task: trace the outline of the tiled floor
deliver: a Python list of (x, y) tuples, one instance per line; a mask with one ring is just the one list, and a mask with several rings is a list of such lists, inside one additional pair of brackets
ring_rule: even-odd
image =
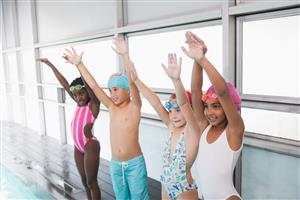
[[(1, 163), (13, 172), (22, 178), (28, 180), (37, 184), (38, 186), (52, 194), (57, 199), (85, 199), (85, 194), (84, 189), (81, 183), (80, 178), (75, 165), (73, 155), (73, 148), (69, 145), (60, 145), (54, 138), (39, 135), (31, 130), (10, 122), (1, 122)], [(102, 194), (102, 199), (106, 200), (115, 199), (109, 172), (109, 162), (101, 158), (98, 176), (98, 180)], [(150, 199), (160, 199), (160, 195), (161, 187), (159, 182), (150, 178), (148, 178)]]

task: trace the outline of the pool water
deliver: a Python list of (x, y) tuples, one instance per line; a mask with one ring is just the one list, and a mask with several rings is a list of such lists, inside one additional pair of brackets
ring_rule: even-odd
[(7, 168), (0, 164), (1, 188), (0, 186), (0, 198), (1, 200), (8, 199), (28, 199), (33, 200), (42, 199), (55, 200), (52, 196), (38, 188), (36, 185), (28, 183), (23, 182), (22, 180), (17, 177), (10, 171)]

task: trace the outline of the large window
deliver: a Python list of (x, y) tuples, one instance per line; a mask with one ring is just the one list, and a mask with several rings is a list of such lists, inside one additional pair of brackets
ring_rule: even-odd
[(290, 16), (292, 13), (287, 16), (281, 16), (277, 18), (266, 19), (266, 14), (261, 16), (253, 17), (246, 17), (241, 19), (242, 23), (242, 83), (242, 94), (266, 95), (285, 97), (293, 97), (300, 98), (300, 43), (299, 39), (300, 31), (300, 15)]
[(291, 10), (253, 15), (238, 18), (238, 70), (240, 70), (238, 74), (238, 79), (241, 86), (242, 95), (244, 100), (255, 100), (267, 102), (279, 102), (284, 104), (281, 110), (275, 105), (271, 105), (265, 104), (265, 106), (272, 107), (270, 112), (264, 105), (258, 109), (253, 104), (253, 109), (247, 108), (242, 108), (242, 115), (244, 119), (246, 127), (246, 131), (250, 132), (299, 141), (300, 123), (300, 115), (291, 104), (299, 104), (300, 98), (300, 59), (298, 55), (300, 54), (300, 42), (299, 38), (300, 30), (300, 18), (298, 9)]
[[(130, 55), (134, 63), (140, 78), (148, 87), (155, 88), (166, 89), (174, 91), (173, 85), (169, 77), (165, 73), (161, 65), (163, 63), (167, 66), (167, 57), (168, 53), (176, 53), (178, 58), (182, 56), (182, 67), (181, 78), (186, 90), (190, 90), (191, 72), (192, 72), (193, 60), (187, 57), (181, 50), (181, 46), (187, 47), (185, 44), (185, 32), (190, 30), (204, 40), (208, 48), (207, 56), (212, 62), (221, 74), (223, 70), (222, 65), (222, 30), (220, 25), (214, 25), (200, 28), (191, 28), (182, 30), (157, 33), (145, 33), (142, 35), (129, 35), (129, 49)], [(155, 112), (147, 101), (143, 100), (142, 113), (155, 114)], [(205, 90), (209, 87), (210, 83), (206, 75), (204, 77), (204, 83), (203, 90)]]
[(39, 131), (40, 129), (40, 123), (39, 112), (37, 87), (36, 80), (37, 82), (36, 73), (36, 65), (35, 61), (34, 52), (33, 50), (26, 50), (21, 52), (21, 56), (22, 64), (24, 75), (25, 97), (26, 117), (27, 126), (32, 129)]
[(45, 102), (44, 104), (46, 129), (46, 133), (47, 135), (56, 139), (59, 141), (60, 141), (60, 134), (59, 123), (58, 108), (57, 104), (52, 102)]
[[(184, 54), (181, 49), (181, 46), (185, 46), (185, 32), (190, 30), (204, 40), (208, 48), (207, 56), (217, 68), (220, 73), (222, 73), (222, 28), (218, 25), (213, 26), (189, 29), (177, 31), (158, 33), (142, 35), (132, 36), (129, 35), (129, 48), (130, 54), (135, 65), (139, 76), (149, 87), (156, 88), (173, 89), (174, 88), (171, 81), (165, 73), (161, 65), (162, 63), (167, 64), (167, 57), (168, 53), (176, 53), (178, 57), (182, 57), (182, 67), (181, 78), (186, 89), (190, 90), (190, 81), (193, 61)], [(204, 89), (207, 89), (210, 84), (206, 76), (204, 82)]]
[(242, 108), (242, 116), (245, 123), (246, 131), (254, 133), (264, 134), (277, 137), (291, 139), (300, 141), (300, 114), (291, 113), (274, 111), (262, 110), (258, 109)]

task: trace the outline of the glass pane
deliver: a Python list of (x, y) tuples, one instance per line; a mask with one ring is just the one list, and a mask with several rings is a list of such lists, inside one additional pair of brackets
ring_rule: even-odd
[(71, 130), (71, 124), (74, 114), (76, 107), (77, 106), (71, 105), (65, 105), (65, 112), (66, 126), (67, 142), (68, 144), (72, 145), (74, 144)]
[(112, 73), (114, 73), (118, 71), (116, 54), (111, 48), (113, 44), (112, 44), (111, 40), (107, 40), (109, 41), (100, 41), (86, 44), (76, 45), (75, 47), (78, 52), (84, 52), (83, 59), (83, 60), (86, 65), (88, 69), (94, 77), (98, 84), (107, 84), (108, 80)]
[(300, 114), (273, 111), (254, 109), (246, 108), (242, 108), (241, 112), (245, 125), (245, 130), (251, 132), (263, 134), (278, 137), (290, 139), (295, 140), (300, 140)]
[(59, 121), (58, 110), (58, 106), (56, 103), (48, 102), (44, 102), (45, 113), (46, 131), (47, 136), (49, 136), (57, 139), (60, 140), (60, 136)]
[(0, 57), (0, 64), (1, 62), (0, 69), (0, 83), (4, 83), (2, 82), (6, 81), (6, 77), (4, 68), (5, 66), (3, 63), (3, 55), (1, 52)]
[(5, 84), (4, 83), (0, 83), (0, 95), (3, 96), (6, 94), (5, 91), (6, 93), (5, 88)]
[(52, 86), (45, 86), (43, 87), (44, 95), (44, 99), (57, 101), (57, 87), (54, 85), (50, 85)]
[[(62, 57), (65, 50), (65, 47), (59, 46), (61, 47), (49, 48), (44, 48), (40, 49), (40, 56), (43, 57), (48, 58), (56, 67), (61, 74), (70, 82), (77, 77), (81, 76), (80, 75), (76, 67), (70, 64), (66, 63), (65, 64), (65, 60)], [(50, 67), (44, 64), (40, 64), (41, 69), (42, 81), (44, 83), (54, 83), (59, 84), (59, 83), (56, 78)]]
[(1, 109), (0, 116), (0, 120), (8, 120), (8, 108), (7, 99), (7, 95), (3, 95), (2, 93), (3, 91), (3, 87), (6, 85), (2, 84), (1, 85), (1, 89), (0, 102), (1, 100), (0, 109)]
[(108, 159), (106, 160), (111, 160), (111, 154), (110, 135), (110, 131), (109, 126), (110, 124), (109, 113), (101, 110), (96, 120), (93, 128), (93, 132), (94, 134), (100, 142), (101, 148), (101, 158)]
[(18, 82), (18, 75), (17, 60), (16, 53), (9, 53), (7, 54), (8, 62), (8, 76), (7, 81), (14, 82)]
[(141, 112), (144, 113), (150, 114), (157, 115), (156, 111), (154, 109), (148, 101), (147, 99), (143, 98), (142, 99), (142, 105)]
[(17, 15), (19, 33), (20, 41), (21, 45), (25, 45), (24, 46), (33, 44), (33, 30), (31, 10), (31, 2), (29, 1), (17, 1), (16, 4), (16, 8), (18, 12)]
[(21, 52), (22, 60), (24, 70), (24, 80), (25, 84), (32, 83), (36, 83), (36, 65), (34, 51), (32, 50), (26, 50)]
[(147, 170), (148, 176), (155, 179), (159, 181), (162, 173), (162, 158), (163, 146), (166, 140), (168, 139), (169, 135), (169, 130), (166, 128), (148, 124), (142, 121), (140, 125), (139, 134), (139, 139), (143, 154), (144, 153)]
[[(174, 88), (172, 83), (163, 70), (161, 63), (167, 64), (167, 57), (168, 53), (176, 52), (178, 57), (182, 56), (182, 67), (181, 78), (186, 89), (190, 91), (190, 84), (193, 61), (184, 54), (181, 49), (181, 46), (185, 46), (185, 32), (189, 30), (181, 30), (177, 31), (160, 33), (129, 37), (129, 47), (130, 55), (137, 69), (138, 74), (141, 80), (144, 81), (147, 86), (154, 88), (163, 88), (172, 89)], [(210, 26), (190, 30), (204, 40), (208, 48), (207, 56), (222, 75), (223, 70), (222, 67), (222, 26)], [(209, 87), (210, 83), (205, 74), (203, 90), (205, 90)]]
[(66, 99), (66, 103), (71, 103), (71, 104), (76, 102), (71, 98), (67, 92), (65, 92)]
[(34, 100), (38, 99), (37, 87), (36, 84), (31, 83), (27, 83), (25, 86), (25, 96), (29, 98), (36, 99)]
[[(91, 73), (99, 84), (107, 84), (110, 75), (118, 70), (117, 64), (116, 63), (117, 59), (116, 54), (111, 48), (112, 44), (111, 40), (107, 41), (95, 41), (92, 43), (75, 45), (74, 47), (78, 53), (84, 51), (83, 60), (86, 66)], [(61, 58), (64, 52), (66, 47), (58, 47), (54, 48), (47, 48), (41, 49), (41, 57), (47, 57), (57, 68), (60, 72), (70, 83), (76, 78), (80, 76), (80, 75), (76, 67), (70, 64), (65, 62), (63, 58)], [(54, 83), (59, 84), (50, 68), (43, 64), (42, 67), (42, 75), (43, 83)]]
[[(149, 103), (147, 99), (143, 98), (142, 99), (142, 105), (141, 112), (143, 113), (157, 115), (156, 111), (155, 110), (150, 103)], [(161, 98), (161, 102), (164, 106), (167, 100), (168, 102), (168, 99), (164, 99), (163, 101)]]
[(16, 82), (12, 84), (6, 84), (7, 86), (7, 92), (15, 96), (19, 95), (19, 88), (17, 83)]
[(293, 97), (300, 97), (300, 42), (299, 38), (300, 32), (300, 16), (292, 16), (290, 17), (285, 17), (270, 19), (256, 21), (244, 22), (243, 27), (243, 93), (248, 94), (267, 95)]
[(12, 100), (9, 104), (9, 108), (10, 106), (12, 110), (7, 111), (10, 112), (12, 111), (13, 115), (13, 121), (22, 125), (23, 125), (24, 121), (22, 120), (24, 120), (23, 116), (24, 114), (24, 110), (22, 106), (21, 108), (21, 100), (24, 100), (19, 98), (18, 98), (15, 96), (10, 96), (12, 97), (11, 100)]
[(39, 132), (40, 130), (40, 121), (39, 108), (39, 104), (36, 98), (33, 98), (29, 96), (25, 98), (26, 113), (27, 127), (28, 127), (34, 130)]
[(265, 150), (244, 146), (243, 150), (242, 163), (242, 195), (243, 199), (299, 199), (300, 195), (299, 191), (300, 185), (299, 179), (300, 159), (295, 157), (285, 155), (267, 151)]

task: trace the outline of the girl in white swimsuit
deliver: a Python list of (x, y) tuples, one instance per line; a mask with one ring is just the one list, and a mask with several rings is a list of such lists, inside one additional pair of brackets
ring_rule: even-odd
[[(182, 48), (186, 55), (195, 60), (192, 75), (192, 81), (193, 107), (194, 113), (199, 125), (202, 134), (200, 140), (198, 156), (196, 165), (200, 180), (200, 189), (205, 200), (210, 199), (241, 199), (233, 184), (233, 171), (243, 146), (244, 124), (240, 114), (241, 101), (237, 92), (232, 84), (226, 83), (224, 79), (204, 55), (207, 49), (203, 41), (191, 32), (186, 32), (186, 38), (189, 49)], [(205, 94), (202, 94), (203, 70), (205, 71), (212, 85)]]

